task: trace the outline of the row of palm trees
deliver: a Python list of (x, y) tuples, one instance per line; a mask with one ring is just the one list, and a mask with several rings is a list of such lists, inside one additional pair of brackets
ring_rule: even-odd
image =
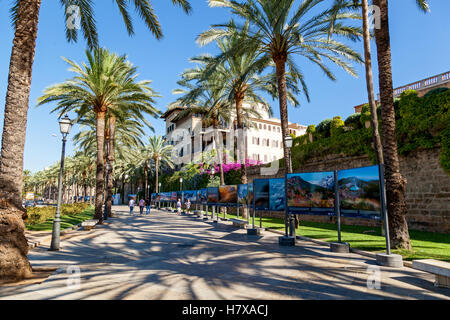
[[(224, 109), (224, 105), (234, 105), (239, 128), (243, 126), (242, 118), (244, 113), (242, 102), (246, 100), (261, 101), (256, 91), (266, 91), (278, 98), (280, 111), (286, 173), (292, 172), (289, 150), (285, 146), (285, 139), (288, 133), (288, 100), (294, 106), (298, 106), (298, 101), (292, 101), (293, 96), (302, 93), (309, 99), (305, 78), (298, 64), (298, 58), (311, 62), (320, 68), (330, 80), (336, 80), (330, 66), (337, 66), (351, 75), (356, 76), (352, 63), (365, 62), (367, 88), (371, 113), (373, 135), (378, 164), (385, 164), (385, 175), (391, 243), (394, 248), (411, 249), (406, 216), (405, 188), (407, 183), (400, 173), (395, 130), (395, 117), (392, 79), (388, 13), (388, 0), (373, 0), (372, 4), (380, 9), (380, 28), (374, 30), (377, 49), (382, 129), (381, 138), (378, 129), (378, 121), (374, 96), (370, 46), (369, 5), (368, 0), (334, 0), (331, 6), (323, 8), (324, 0), (303, 0), (295, 7), (296, 0), (249, 0), (240, 2), (231, 0), (208, 0), (210, 7), (228, 7), (234, 17), (228, 23), (216, 24), (198, 36), (197, 41), (201, 46), (215, 41), (221, 52), (216, 57), (204, 56), (191, 59), (201, 66), (185, 72), (179, 84), (189, 90), (176, 92), (185, 94), (176, 103), (191, 105), (185, 112), (210, 114), (213, 110), (217, 113), (219, 109)], [(340, 40), (355, 41), (364, 38), (364, 61), (357, 52)], [(206, 93), (211, 98), (208, 103), (209, 110), (197, 99)], [(429, 8), (426, 0), (416, 0), (417, 4), (425, 13)], [(242, 183), (247, 183), (245, 165), (242, 169)], [(350, 23), (363, 20), (362, 27), (357, 27)], [(261, 75), (268, 68), (276, 70)], [(362, 16), (357, 12), (362, 8)]]
[[(161, 136), (151, 136), (147, 144), (143, 144), (144, 133), (139, 133), (133, 137), (133, 143), (129, 145), (129, 137), (122, 133), (133, 129), (130, 125), (125, 129), (119, 121), (115, 142), (117, 146), (115, 150), (115, 157), (110, 175), (110, 184), (105, 185), (105, 197), (107, 201), (111, 201), (110, 195), (114, 194), (113, 189), (120, 190), (120, 195), (125, 196), (125, 182), (133, 189), (143, 188), (145, 198), (150, 196), (150, 190), (158, 192), (159, 174), (160, 170), (173, 168), (172, 153), (172, 146), (166, 145)], [(63, 202), (68, 203), (83, 201), (89, 196), (89, 202), (92, 202), (96, 178), (94, 169), (96, 165), (95, 127), (91, 125), (77, 133), (73, 139), (79, 149), (74, 156), (67, 156), (64, 161), (64, 170), (62, 182)], [(60, 166), (59, 161), (45, 169), (32, 174), (28, 171), (24, 170), (24, 192), (32, 191), (43, 199), (55, 200)], [(107, 213), (111, 215), (111, 203), (107, 203)], [(153, 188), (149, 188), (149, 181), (152, 181)]]
[[(0, 163), (0, 223), (5, 228), (0, 229), (0, 278), (23, 278), (31, 275), (31, 267), (27, 258), (28, 247), (24, 232), (24, 224), (23, 220), (26, 216), (26, 212), (21, 203), (21, 196), (23, 181), (23, 160), (29, 99), (32, 77), (32, 69), (34, 61), (41, 0), (17, 0), (12, 2), (11, 13), (14, 31), (14, 36), (9, 69), (2, 138), (2, 145)], [(61, 0), (64, 18), (64, 22), (74, 18), (69, 8), (74, 5), (78, 5), (81, 29), (71, 28), (66, 24), (66, 37), (69, 42), (76, 42), (80, 33), (83, 37), (89, 49), (97, 49), (99, 45), (94, 8), (98, 1)], [(117, 6), (130, 36), (134, 34), (133, 16), (130, 12), (130, 6), (134, 6), (138, 15), (153, 36), (160, 40), (163, 36), (162, 29), (154, 10), (149, 0), (136, 0), (132, 1), (113, 1)], [(102, 179), (103, 165), (98, 161), (97, 176), (97, 196), (102, 190)], [(172, 0), (173, 5), (180, 6), (186, 13), (191, 13), (191, 7), (188, 0)], [(99, 126), (105, 123), (106, 111), (99, 105), (95, 105)], [(100, 206), (96, 199), (96, 215), (98, 215)], [(114, 123), (114, 118), (110, 116), (109, 123)], [(98, 144), (103, 145), (101, 135)], [(105, 82), (114, 80), (100, 80)], [(102, 151), (99, 158), (103, 156)]]
[[(183, 96), (176, 102), (199, 108), (213, 126), (226, 117), (224, 111), (233, 105), (239, 127), (244, 126), (245, 110), (244, 101), (263, 102), (258, 92), (266, 92), (279, 100), (283, 142), (288, 132), (288, 101), (294, 106), (299, 105), (296, 95), (303, 93), (309, 101), (305, 77), (298, 64), (297, 56), (316, 65), (332, 80), (336, 79), (329, 66), (337, 66), (352, 75), (357, 75), (351, 64), (363, 61), (358, 53), (339, 39), (355, 41), (364, 35), (368, 39), (367, 22), (364, 30), (351, 24), (361, 19), (357, 11), (360, 0), (334, 0), (332, 5), (324, 7), (326, 0), (303, 0), (297, 5), (295, 0), (249, 0), (245, 1), (209, 0), (210, 7), (228, 7), (234, 17), (230, 22), (215, 25), (197, 37), (197, 42), (203, 45), (215, 41), (222, 52), (215, 57), (203, 56), (192, 59), (200, 66), (184, 73), (179, 83), (184, 89)], [(134, 69), (123, 56), (118, 56), (98, 47), (97, 33), (91, 2), (84, 2), (65, 0), (63, 4), (68, 19), (68, 6), (79, 3), (81, 11), (81, 31), (91, 51), (87, 51), (88, 63), (81, 66), (67, 59), (78, 76), (71, 80), (47, 89), (39, 104), (58, 102), (55, 111), (61, 116), (70, 111), (77, 113), (77, 121), (95, 121), (96, 170), (96, 217), (101, 220), (101, 210), (104, 187), (105, 165), (115, 163), (119, 122), (127, 120), (141, 121), (144, 113), (156, 116), (157, 110), (152, 106), (157, 94), (151, 89), (148, 82), (136, 82)], [(31, 269), (26, 257), (27, 249), (22, 220), (26, 215), (21, 205), (23, 154), (31, 77), (41, 0), (17, 0), (12, 8), (15, 33), (12, 52), (5, 109), (5, 121), (2, 138), (2, 155), (0, 162), (0, 219), (7, 224), (6, 230), (17, 230), (13, 233), (0, 231), (0, 277), (23, 277), (29, 274)], [(381, 102), (382, 132), (381, 138), (383, 155), (378, 158), (386, 165), (385, 175), (392, 244), (397, 248), (411, 248), (406, 220), (405, 183), (399, 170), (395, 131), (388, 12), (388, 0), (372, 0), (381, 10), (381, 29), (375, 29)], [(162, 38), (161, 28), (148, 0), (137, 0), (132, 2), (148, 28), (156, 38)], [(129, 34), (134, 34), (127, 1), (116, 1)], [(173, 0), (173, 4), (180, 5), (187, 13), (191, 9), (188, 0)], [(286, 172), (292, 172), (288, 149), (284, 148)], [(67, 29), (66, 35), (69, 41), (76, 41), (78, 30)], [(415, 0), (424, 11), (428, 9), (426, 0)], [(369, 66), (368, 49), (366, 44), (365, 61)], [(361, 0), (366, 12), (367, 6), (366, 0)], [(246, 181), (245, 165), (242, 180)], [(18, 240), (11, 244), (11, 236)]]

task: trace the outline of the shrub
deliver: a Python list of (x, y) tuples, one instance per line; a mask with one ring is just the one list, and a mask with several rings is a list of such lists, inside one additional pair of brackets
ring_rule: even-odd
[(337, 117), (334, 117), (330, 124), (330, 136), (334, 137), (344, 132), (343, 129), (344, 125), (344, 121), (342, 120), (340, 116), (335, 116)]
[(361, 113), (355, 113), (351, 115), (344, 121), (344, 123), (346, 127), (350, 127), (354, 129), (359, 129), (363, 128), (363, 127), (360, 121), (361, 115)]
[(315, 132), (320, 136), (325, 138), (330, 137), (330, 127), (332, 119), (325, 119), (317, 125)]
[[(42, 223), (54, 217), (56, 213), (56, 207), (50, 206), (45, 207), (35, 207), (27, 209), (28, 217), (26, 221), (27, 225), (33, 225)], [(61, 205), (61, 215), (68, 215), (73, 216), (79, 214), (83, 212), (90, 207), (90, 203), (77, 203), (73, 204), (65, 204)]]

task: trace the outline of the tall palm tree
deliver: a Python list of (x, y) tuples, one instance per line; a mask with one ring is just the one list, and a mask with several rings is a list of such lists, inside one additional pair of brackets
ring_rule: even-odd
[[(220, 0), (209, 0), (209, 5), (213, 7), (229, 7), (233, 14), (249, 22), (250, 26), (249, 36), (241, 41), (240, 50), (245, 51), (256, 46), (260, 54), (270, 56), (276, 66), (276, 70), (279, 98), (282, 133), (286, 172), (292, 172), (289, 153), (285, 145), (285, 138), (288, 133), (287, 92), (286, 65), (295, 82), (299, 81), (303, 86), (306, 93), (304, 78), (293, 59), (293, 55), (300, 55), (320, 67), (330, 79), (336, 80), (330, 69), (325, 64), (323, 60), (327, 60), (343, 69), (352, 75), (356, 75), (349, 61), (363, 61), (357, 53), (342, 43), (328, 37), (331, 10), (322, 11), (315, 15), (311, 14), (324, 0), (303, 0), (294, 11), (293, 7), (295, 0), (260, 0), (256, 2), (249, 0), (242, 3), (236, 1)], [(235, 26), (231, 23), (214, 25), (211, 29), (201, 34), (197, 39), (200, 44), (206, 44), (219, 38), (229, 35), (233, 29), (242, 30), (243, 26)], [(335, 17), (336, 23), (332, 34), (354, 40), (361, 34), (360, 29), (344, 25), (341, 21), (351, 18), (357, 18), (353, 13), (341, 13)]]
[[(381, 105), (382, 133), (383, 154), (385, 165), (386, 194), (387, 198), (387, 206), (389, 221), (390, 237), (393, 248), (411, 249), (411, 245), (406, 218), (407, 209), (405, 200), (406, 180), (401, 176), (398, 156), (396, 135), (395, 128), (396, 124), (395, 120), (394, 101), (391, 60), (391, 53), (388, 8), (388, 0), (373, 0), (373, 5), (380, 7), (380, 28), (375, 30), (375, 37), (377, 48), (380, 99)], [(430, 9), (426, 0), (416, 0), (417, 4), (422, 11), (426, 12)]]
[[(159, 169), (161, 165), (166, 165), (173, 169), (174, 165), (172, 158), (173, 146), (169, 145), (166, 145), (164, 139), (160, 136), (151, 136), (149, 139), (149, 144), (140, 152), (142, 152), (139, 156), (144, 166), (145, 178), (145, 189), (147, 189), (148, 177), (148, 170), (150, 163), (152, 159), (155, 166), (155, 189), (156, 193), (159, 193)], [(147, 190), (144, 191), (147, 192)]]
[[(188, 107), (177, 115), (173, 120), (176, 121), (192, 114), (198, 114), (202, 115), (202, 126), (207, 127), (212, 127), (214, 131), (213, 136), (214, 149), (217, 149), (220, 177), (220, 183), (225, 185), (223, 168), (224, 152), (224, 146), (216, 146), (216, 143), (220, 141), (218, 130), (222, 124), (231, 122), (233, 110), (233, 102), (230, 101), (225, 78), (230, 75), (226, 72), (215, 72), (210, 74), (204, 78), (205, 72), (207, 74), (206, 63), (198, 60), (196, 61), (200, 63), (198, 67), (186, 70), (182, 75), (182, 79), (176, 83), (182, 87), (173, 91), (174, 94), (181, 94), (183, 95), (170, 105), (187, 105)], [(260, 118), (259, 114), (255, 109), (249, 108), (242, 108), (242, 121), (248, 124), (252, 123), (248, 119), (249, 115)], [(250, 94), (243, 97), (250, 101)], [(252, 99), (252, 102), (256, 101)]]
[[(205, 55), (191, 60), (206, 65), (205, 70), (203, 75), (197, 77), (201, 81), (207, 80), (214, 73), (218, 73), (220, 81), (217, 86), (224, 88), (224, 93), (235, 107), (236, 121), (239, 134), (243, 133), (244, 128), (243, 109), (244, 100), (248, 103), (268, 105), (259, 93), (264, 92), (269, 93), (274, 98), (278, 98), (277, 88), (274, 84), (274, 74), (271, 75), (261, 76), (261, 72), (271, 65), (272, 58), (268, 55), (261, 56), (258, 51), (258, 47), (249, 48), (243, 52), (239, 50), (242, 42), (246, 40), (249, 36), (249, 24), (247, 21), (241, 30), (236, 30), (235, 21), (229, 22), (233, 27), (228, 35), (216, 40), (217, 45), (221, 51), (218, 56), (212, 57)], [(244, 137), (238, 137), (237, 141), (240, 161), (241, 161), (241, 183), (245, 184), (248, 182), (245, 161), (246, 157), (244, 143)], [(289, 101), (295, 106), (299, 106), (299, 102), (294, 95), (301, 93), (295, 84), (289, 84), (287, 93)], [(237, 54), (229, 54), (231, 52)], [(308, 92), (304, 93), (308, 96)]]
[[(15, 32), (11, 54), (5, 105), (0, 164), (0, 201), (2, 205), (0, 211), (0, 222), (8, 227), (4, 230), (14, 230), (10, 232), (4, 232), (0, 229), (0, 277), (22, 278), (31, 274), (31, 268), (26, 257), (28, 250), (26, 239), (23, 233), (24, 225), (22, 220), (26, 218), (26, 211), (22, 206), (21, 200), (23, 159), (26, 131), (26, 126), (32, 75), (32, 68), (34, 60), (38, 25), (41, 0), (14, 0), (11, 10), (12, 14), (12, 20)], [(159, 40), (163, 36), (160, 24), (149, 0), (139, 0), (129, 1), (117, 0), (116, 2), (125, 24), (129, 35), (133, 35), (134, 31), (132, 20), (129, 10), (130, 2), (132, 2), (138, 14), (152, 34)], [(98, 47), (98, 37), (93, 9), (93, 1), (67, 0), (60, 0), (64, 9), (65, 21), (73, 18), (72, 13), (68, 10), (71, 5), (78, 5), (80, 12), (80, 25), (82, 34), (90, 48)], [(78, 30), (74, 28), (70, 29), (66, 23), (66, 36), (69, 42), (77, 42)], [(182, 7), (187, 14), (192, 10), (188, 0), (172, 0), (173, 4)]]
[[(133, 119), (138, 116), (142, 117), (138, 111), (137, 115), (124, 108), (127, 112), (120, 113), (120, 109), (115, 111), (119, 118), (111, 115), (106, 117), (105, 136), (105, 157), (104, 162), (110, 164), (109, 178), (106, 190), (106, 210), (109, 217), (111, 214), (113, 179), (112, 180), (115, 159), (118, 157), (119, 159), (124, 158), (124, 154), (128, 152), (132, 147), (136, 148), (144, 146), (141, 138), (146, 133), (143, 129), (143, 124), (145, 124), (153, 131), (153, 127), (144, 119)], [(96, 147), (96, 122), (94, 112), (90, 113), (78, 121), (81, 129), (73, 138), (74, 142), (79, 146), (79, 149), (90, 150)], [(126, 119), (125, 115), (131, 117)], [(108, 114), (113, 113), (108, 111)]]
[(105, 140), (105, 127), (107, 113), (122, 108), (134, 108), (141, 111), (152, 109), (154, 92), (148, 85), (149, 81), (135, 82), (135, 70), (126, 60), (126, 56), (120, 56), (111, 53), (104, 49), (95, 49), (93, 53), (86, 51), (88, 63), (81, 66), (73, 61), (65, 59), (71, 66), (71, 71), (77, 74), (73, 79), (50, 87), (46, 89), (43, 96), (38, 99), (39, 105), (56, 101), (57, 105), (51, 112), (59, 111), (60, 116), (70, 111), (76, 111), (79, 119), (94, 111), (96, 119), (96, 136), (97, 158), (96, 181), (95, 216), (101, 224), (103, 220), (102, 210), (104, 189), (104, 178), (105, 156), (104, 152)]

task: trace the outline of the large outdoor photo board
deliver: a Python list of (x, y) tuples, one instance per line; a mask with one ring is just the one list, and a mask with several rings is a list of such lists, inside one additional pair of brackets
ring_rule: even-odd
[(269, 210), (269, 194), (270, 186), (269, 179), (255, 179), (253, 182), (253, 190), (254, 202), (255, 210), (258, 210), (265, 211)]
[(220, 186), (219, 189), (219, 205), (222, 206), (233, 207), (237, 206), (237, 185), (229, 185), (225, 186)]
[(315, 172), (311, 173), (302, 173), (288, 174), (286, 178), (287, 182), (287, 203), (289, 213), (296, 214), (330, 215), (334, 215), (335, 189), (334, 172)]
[(365, 167), (338, 171), (338, 184), (339, 196), (341, 215), (345, 217), (355, 217), (379, 220), (382, 220), (382, 211), (380, 197), (381, 193), (381, 189), (379, 177), (379, 166), (371, 166), (369, 167)]
[(285, 179), (281, 178), (279, 179), (270, 179), (269, 182), (269, 210), (272, 211), (284, 211), (285, 207)]
[(207, 204), (210, 205), (218, 205), (219, 203), (219, 188), (217, 187), (208, 187), (207, 190)]

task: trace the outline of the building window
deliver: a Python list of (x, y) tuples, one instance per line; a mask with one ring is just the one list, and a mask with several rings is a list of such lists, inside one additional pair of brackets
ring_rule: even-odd
[(266, 124), (264, 124), (264, 130), (266, 130)]
[(280, 133), (280, 127), (277, 127), (277, 132)]
[(259, 125), (259, 129), (262, 129), (262, 125), (260, 123)]
[(271, 126), (269, 124), (268, 129), (270, 132), (271, 130)]
[(262, 145), (265, 146), (266, 144), (266, 139), (263, 139), (262, 141)]

